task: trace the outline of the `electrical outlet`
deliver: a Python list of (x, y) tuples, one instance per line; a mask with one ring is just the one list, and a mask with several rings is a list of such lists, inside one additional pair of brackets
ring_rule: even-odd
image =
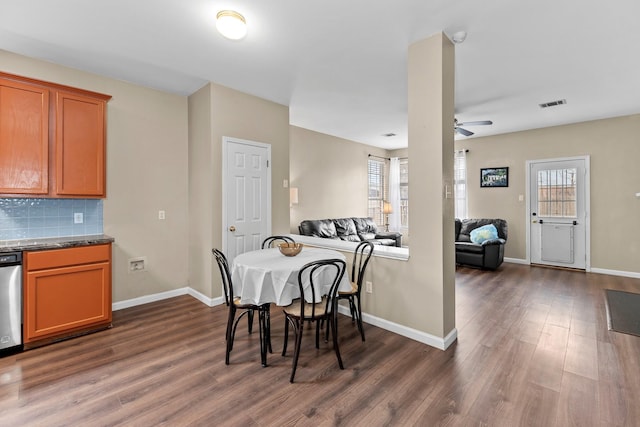
[(161, 220), (165, 220), (166, 216), (166, 212), (163, 210), (159, 210), (158, 213), (158, 219)]
[(83, 219), (83, 213), (74, 213), (74, 223), (77, 224), (81, 224), (84, 222)]
[(146, 271), (146, 257), (137, 257), (139, 258), (135, 258), (129, 259), (129, 270), (128, 268), (129, 273), (139, 272), (144, 271)]
[(372, 293), (372, 282), (370, 281), (366, 281), (365, 284), (365, 289), (366, 293)]

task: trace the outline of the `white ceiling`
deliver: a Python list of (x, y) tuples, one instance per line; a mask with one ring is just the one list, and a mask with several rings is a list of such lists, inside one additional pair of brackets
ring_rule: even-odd
[[(407, 146), (407, 50), (410, 44), (442, 31), (450, 36), (461, 29), (469, 33), (465, 42), (456, 46), (456, 116), (460, 121), (493, 120), (494, 125), (467, 127), (482, 136), (630, 114), (640, 113), (640, 56), (636, 50), (640, 43), (640, 0), (541, 0), (524, 2), (509, 0), (321, 0), (120, 0), (98, 1), (76, 0), (0, 0), (0, 49), (187, 96), (210, 81), (289, 106), (292, 125), (388, 149)], [(217, 10), (232, 9), (244, 14), (249, 27), (248, 37), (241, 41), (230, 41), (217, 34), (214, 23)], [(568, 104), (543, 110), (537, 104), (566, 98)], [(398, 134), (390, 139), (381, 135), (390, 132)]]

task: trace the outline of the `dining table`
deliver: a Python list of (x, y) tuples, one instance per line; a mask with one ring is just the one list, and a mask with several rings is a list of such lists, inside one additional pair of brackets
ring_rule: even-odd
[[(300, 297), (300, 289), (298, 283), (298, 274), (304, 265), (313, 261), (329, 259), (339, 259), (346, 262), (345, 255), (335, 250), (305, 246), (303, 246), (301, 252), (294, 256), (286, 256), (280, 252), (278, 248), (272, 248), (256, 250), (243, 253), (235, 257), (232, 264), (232, 280), (235, 296), (240, 298), (240, 304), (253, 304), (260, 305), (268, 303), (274, 303), (279, 306), (289, 306), (293, 300)], [(335, 272), (331, 267), (318, 270), (319, 277), (313, 279), (322, 289), (316, 289), (316, 299), (329, 292)], [(352, 287), (346, 270), (338, 287), (338, 291), (349, 291)], [(306, 301), (311, 303), (311, 292), (305, 292), (309, 287), (309, 280), (303, 278), (303, 286)]]

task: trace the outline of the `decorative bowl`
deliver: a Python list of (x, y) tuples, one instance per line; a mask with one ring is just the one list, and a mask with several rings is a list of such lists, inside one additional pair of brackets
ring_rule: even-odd
[(303, 247), (303, 244), (299, 243), (282, 243), (278, 245), (278, 247), (281, 253), (286, 256), (295, 256), (300, 253)]

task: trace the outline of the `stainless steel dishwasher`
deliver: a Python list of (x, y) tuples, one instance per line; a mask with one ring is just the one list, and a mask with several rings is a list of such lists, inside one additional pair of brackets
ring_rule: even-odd
[(10, 252), (8, 253), (0, 253), (0, 355), (12, 351), (17, 351), (22, 350), (22, 252)]

